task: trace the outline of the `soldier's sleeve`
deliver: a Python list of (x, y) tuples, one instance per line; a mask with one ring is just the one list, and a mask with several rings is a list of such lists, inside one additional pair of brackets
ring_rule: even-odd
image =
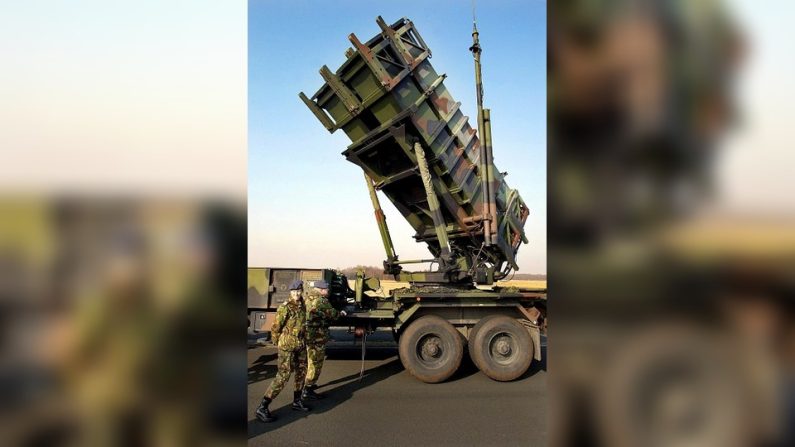
[(327, 299), (323, 299), (319, 304), (317, 310), (321, 314), (323, 319), (327, 321), (333, 321), (338, 317), (339, 313), (330, 303)]
[(323, 316), (320, 312), (320, 303), (317, 296), (310, 296), (306, 302), (306, 314), (307, 322), (313, 322), (322, 321)]
[(287, 310), (286, 306), (282, 305), (278, 307), (275, 320), (271, 328), (271, 337), (274, 343), (277, 344), (282, 329), (286, 321), (287, 315)]

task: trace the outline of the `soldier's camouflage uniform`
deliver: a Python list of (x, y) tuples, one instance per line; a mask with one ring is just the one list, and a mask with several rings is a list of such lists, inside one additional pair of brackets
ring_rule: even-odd
[(316, 384), (321, 372), (325, 357), (325, 346), (329, 339), (329, 327), (332, 321), (338, 317), (339, 313), (330, 303), (327, 298), (322, 296), (319, 292), (313, 290), (307, 294), (305, 298), (307, 310), (307, 323), (306, 348), (308, 363), (308, 367), (305, 386), (309, 387)]
[(307, 360), (304, 340), (306, 336), (306, 309), (303, 303), (289, 300), (277, 308), (276, 318), (271, 330), (272, 340), (278, 347), (278, 367), (277, 374), (265, 394), (266, 398), (273, 399), (281, 392), (293, 371), (295, 372), (294, 388), (297, 392), (302, 390), (306, 374)]

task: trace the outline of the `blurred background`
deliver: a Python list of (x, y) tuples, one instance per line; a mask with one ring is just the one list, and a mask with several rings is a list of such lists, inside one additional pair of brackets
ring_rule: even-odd
[(788, 2), (607, 0), (561, 0), (548, 4), (548, 194), (549, 334), (552, 440), (555, 445), (664, 446), (793, 445), (794, 374), (793, 294), (795, 283), (795, 200), (792, 195), (795, 156), (788, 150), (793, 64), (787, 44), (794, 8)]
[(246, 7), (244, 2), (109, 2), (83, 0), (75, 2), (2, 2), (0, 13), (0, 146), (0, 445), (181, 446), (244, 444), (246, 418), (246, 321), (242, 298), (246, 285)]

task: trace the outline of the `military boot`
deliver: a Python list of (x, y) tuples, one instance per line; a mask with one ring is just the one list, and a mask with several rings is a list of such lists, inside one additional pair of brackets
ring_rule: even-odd
[(262, 422), (267, 423), (274, 421), (276, 417), (272, 415), (268, 408), (268, 407), (272, 400), (270, 398), (264, 397), (261, 403), (257, 408), (255, 413), (258, 420)]
[(325, 398), (325, 396), (321, 394), (316, 393), (315, 390), (317, 387), (317, 385), (311, 385), (311, 386), (304, 388), (303, 394), (302, 395), (302, 399), (309, 400), (317, 400)]
[(306, 406), (303, 404), (301, 396), (302, 396), (302, 391), (295, 391), (294, 394), (294, 400), (292, 404), (292, 409), (298, 411), (304, 411), (302, 412), (310, 411), (310, 408)]

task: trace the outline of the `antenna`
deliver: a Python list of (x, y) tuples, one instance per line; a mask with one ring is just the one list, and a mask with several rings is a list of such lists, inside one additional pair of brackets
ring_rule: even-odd
[(477, 29), (476, 19), (474, 13), (474, 0), (473, 1), (473, 29), (472, 33), (473, 43), (469, 50), (472, 52), (475, 64), (475, 77), (477, 98), (478, 116), (478, 127), (479, 135), (482, 131), (482, 111), (483, 105), (482, 101), (483, 97), (483, 91), (481, 71), (481, 65), (480, 56), (482, 52), (482, 49), (479, 43), (479, 33)]
[(478, 127), (478, 136), (480, 140), (480, 175), (482, 187), (482, 217), (485, 246), (492, 246), (495, 230), (491, 219), (496, 219), (496, 200), (493, 189), (497, 186), (492, 184), (493, 176), (491, 164), (492, 159), (491, 148), (490, 110), (483, 108), (483, 91), (481, 67), (481, 57), (482, 49), (480, 45), (475, 12), (475, 0), (473, 0), (473, 29), (472, 34), (473, 44), (469, 49), (473, 55), (475, 66), (475, 77), (478, 115), (477, 119)]
[(481, 66), (480, 57), (482, 49), (479, 43), (479, 34), (477, 26), (475, 11), (475, 0), (473, 0), (472, 3), (473, 25), (473, 29), (472, 33), (473, 43), (469, 50), (472, 52), (475, 63), (475, 77), (477, 98), (478, 114), (478, 127), (479, 135), (482, 131), (482, 124), (481, 120), (482, 116), (482, 105), (483, 90), (481, 72)]

